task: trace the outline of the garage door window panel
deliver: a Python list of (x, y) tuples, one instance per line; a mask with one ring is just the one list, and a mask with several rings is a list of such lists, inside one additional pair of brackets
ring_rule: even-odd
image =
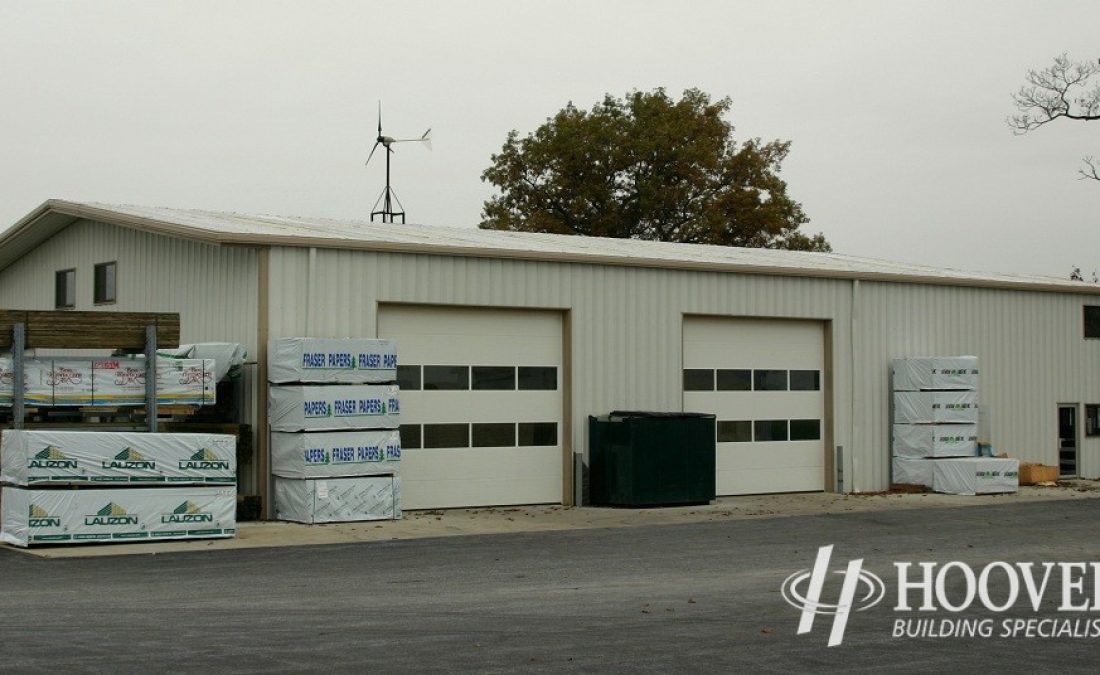
[(821, 439), (820, 419), (792, 419), (790, 422), (790, 441), (816, 441)]
[(482, 391), (495, 390), (514, 391), (516, 387), (516, 368), (509, 366), (473, 366), (471, 380), (473, 390)]
[(820, 391), (820, 371), (816, 370), (790, 370), (790, 391)]
[(759, 391), (788, 391), (787, 370), (780, 370), (762, 369), (754, 371), (754, 390)]
[(397, 370), (397, 382), (400, 389), (407, 391), (421, 389), (421, 366), (398, 365)]
[(717, 390), (722, 391), (752, 391), (753, 385), (752, 371), (748, 369), (721, 369), (717, 371)]
[(684, 377), (684, 391), (714, 391), (715, 387), (714, 376), (714, 370), (708, 369), (685, 369), (683, 373)]
[(751, 442), (753, 439), (753, 432), (752, 421), (748, 420), (733, 420), (729, 421), (717, 421), (717, 442)]
[(757, 442), (767, 442), (788, 441), (788, 424), (787, 420), (756, 420), (754, 423), (754, 440)]
[(420, 425), (400, 425), (399, 430), (402, 449), (419, 449), (422, 447), (421, 434), (421, 429)]
[(459, 390), (469, 390), (469, 366), (423, 366), (423, 390), (428, 391)]
[(555, 446), (558, 444), (557, 437), (557, 423), (551, 422), (541, 422), (537, 423), (519, 423), (518, 428), (519, 441), (518, 445), (522, 447), (541, 446)]
[(518, 367), (518, 389), (528, 391), (553, 391), (557, 390), (557, 367), (524, 366)]
[(465, 448), (470, 446), (468, 424), (424, 424), (423, 429), (423, 447), (435, 449), (440, 448)]
[(472, 427), (472, 447), (516, 447), (516, 425), (512, 423), (474, 423)]

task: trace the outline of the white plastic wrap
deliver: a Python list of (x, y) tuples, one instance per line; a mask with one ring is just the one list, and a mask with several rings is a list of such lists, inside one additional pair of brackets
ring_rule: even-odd
[(892, 482), (896, 484), (921, 485), (931, 488), (933, 484), (933, 467), (938, 460), (928, 459), (911, 459), (895, 457), (892, 461), (893, 467)]
[[(137, 406), (145, 404), (145, 364), (144, 359), (120, 358), (58, 358), (26, 359), (25, 364), (25, 404), (31, 406)], [(157, 359), (158, 404), (213, 405), (216, 401), (216, 385), (213, 360), (193, 359), (189, 360)], [(0, 359), (0, 406), (11, 406), (13, 393), (11, 359)]]
[(893, 390), (898, 391), (943, 390), (977, 390), (979, 381), (978, 360), (976, 356), (959, 356), (955, 357), (920, 357), (897, 359), (892, 361), (893, 381)]
[(306, 386), (292, 385), (288, 386), (273, 386), (269, 388), (268, 418), (271, 430), (289, 432), (364, 429), (396, 429), (399, 425), (399, 393), (397, 385), (344, 385)]
[(300, 479), (393, 474), (398, 473), (401, 455), (400, 435), (396, 429), (334, 432), (305, 432), (295, 433), (275, 432), (271, 433), (271, 451), (272, 473), (279, 477)]
[(917, 424), (894, 424), (892, 429), (893, 439), (893, 453), (895, 457), (914, 458), (953, 457), (971, 457), (977, 455), (978, 424), (947, 424), (939, 425)]
[(401, 518), (400, 497), (400, 479), (396, 476), (372, 476), (343, 478), (302, 480), (275, 478), (275, 497), (276, 515), (277, 519), (308, 523), (348, 522), (376, 520), (392, 520)]
[(236, 343), (197, 343), (195, 344), (183, 344), (175, 349), (166, 349), (158, 350), (158, 356), (175, 359), (191, 359), (214, 360), (214, 382), (220, 382), (234, 369), (238, 368), (244, 364), (247, 357), (247, 352), (242, 344)]
[(94, 393), (92, 360), (88, 359), (64, 358), (55, 358), (49, 361), (46, 384), (52, 386), (52, 406), (86, 406), (93, 405)]
[(388, 340), (357, 338), (336, 339), (291, 337), (272, 340), (269, 349), (268, 379), (272, 383), (325, 383), (358, 384), (396, 382), (397, 357), (394, 343)]
[[(24, 401), (27, 406), (48, 406), (53, 404), (53, 386), (48, 384), (50, 363), (27, 359), (24, 363)], [(11, 358), (0, 357), (0, 407), (11, 407), (13, 399), (13, 384), (14, 380), (13, 363)]]
[(930, 391), (928, 392), (897, 392), (893, 393), (894, 407), (894, 423), (908, 424), (955, 423), (978, 424), (978, 393), (971, 391)]
[(977, 457), (975, 458), (943, 459), (934, 461), (933, 488), (936, 492), (961, 495), (1017, 492), (1019, 483), (1019, 463), (1018, 459)]
[(210, 434), (159, 434), (120, 432), (5, 430), (0, 435), (0, 482), (24, 486), (28, 485), (108, 483), (124, 484), (145, 483), (182, 485), (191, 484), (236, 484), (236, 438), (230, 435)]
[(58, 544), (152, 541), (174, 539), (191, 539), (234, 536), (236, 527), (236, 489), (228, 487), (179, 487), (64, 490), (4, 487), (0, 496), (0, 540), (21, 547), (38, 544)]

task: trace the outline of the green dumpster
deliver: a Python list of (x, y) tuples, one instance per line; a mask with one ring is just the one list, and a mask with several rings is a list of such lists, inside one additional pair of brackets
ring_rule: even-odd
[(715, 418), (713, 414), (681, 412), (614, 411), (608, 415), (589, 417), (590, 483), (590, 501), (593, 505), (642, 506), (700, 504), (715, 500)]

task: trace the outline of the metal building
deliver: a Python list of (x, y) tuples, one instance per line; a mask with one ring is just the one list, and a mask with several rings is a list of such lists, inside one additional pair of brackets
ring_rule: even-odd
[[(279, 336), (385, 337), (397, 340), (403, 381), (405, 507), (416, 508), (533, 503), (572, 503), (574, 452), (586, 452), (586, 416), (621, 409), (710, 411), (719, 415), (717, 482), (719, 494), (836, 490), (859, 493), (889, 487), (889, 367), (892, 357), (976, 354), (982, 369), (981, 401), (994, 449), (1020, 459), (1058, 465), (1060, 446), (1075, 454), (1078, 475), (1099, 478), (1100, 474), (1100, 286), (1067, 280), (967, 273), (837, 255), (419, 226), (405, 226), (49, 201), (0, 236), (0, 308), (52, 309), (64, 303), (80, 310), (179, 311), (184, 341), (235, 341), (245, 344), (256, 361), (249, 387), (255, 428), (265, 429), (266, 344)], [(110, 303), (96, 303), (96, 265), (113, 261), (116, 292)], [(266, 438), (259, 433), (250, 489), (267, 495)]]

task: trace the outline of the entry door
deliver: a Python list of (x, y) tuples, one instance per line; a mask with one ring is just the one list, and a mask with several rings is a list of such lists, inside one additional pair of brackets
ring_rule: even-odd
[(1060, 405), (1058, 409), (1059, 461), (1060, 477), (1078, 477), (1077, 405), (1072, 405)]
[(563, 491), (562, 315), (558, 312), (401, 306), (382, 306), (379, 317), (379, 336), (396, 341), (401, 402), (402, 474), (402, 506), (409, 509), (548, 503), (561, 503)]
[(719, 495), (814, 491), (824, 490), (824, 327), (822, 322), (695, 317), (686, 318), (684, 324), (683, 365), (684, 411), (714, 413), (717, 417), (716, 489)]

